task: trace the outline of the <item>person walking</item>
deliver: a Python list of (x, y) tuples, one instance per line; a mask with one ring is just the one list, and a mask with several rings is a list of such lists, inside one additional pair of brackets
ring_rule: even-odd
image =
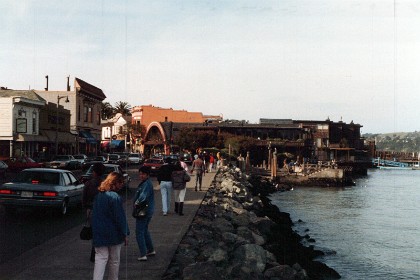
[(150, 179), (150, 167), (146, 166), (142, 166), (139, 170), (140, 183), (134, 197), (134, 205), (137, 202), (146, 201), (148, 205), (145, 217), (136, 218), (136, 238), (138, 245), (140, 253), (140, 257), (137, 258), (137, 260), (142, 261), (147, 261), (147, 257), (156, 255), (154, 248), (153, 243), (148, 227), (153, 215), (154, 211), (154, 204), (155, 206), (154, 198), (153, 185)]
[(171, 176), (172, 172), (174, 169), (171, 158), (170, 159), (169, 157), (165, 159), (165, 164), (160, 167), (157, 177), (158, 182), (159, 182), (162, 201), (162, 211), (164, 216), (166, 216), (169, 211), (171, 203), (172, 189), (172, 185)]
[(195, 191), (197, 191), (197, 187), (199, 187), (199, 191), (201, 191), (202, 183), (202, 179), (203, 175), (205, 172), (205, 166), (201, 156), (195, 155), (195, 159), (193, 162), (191, 170), (191, 173), (192, 175), (195, 170), (196, 174), (195, 187)]
[[(95, 163), (92, 167), (92, 178), (83, 184), (85, 185), (83, 189), (82, 198), (82, 206), (84, 210), (85, 208), (86, 214), (86, 225), (91, 226), (92, 211), (94, 198), (98, 192), (99, 187), (102, 182), (102, 178), (105, 168), (105, 166), (101, 163)], [(93, 245), (91, 249), (90, 261), (93, 262), (95, 261), (95, 250)]]
[(210, 153), (209, 158), (209, 167), (208, 172), (212, 172), (213, 167), (215, 162), (215, 157), (214, 159), (213, 153)]
[(119, 173), (115, 172), (111, 172), (99, 187), (99, 191), (94, 200), (92, 221), (93, 245), (95, 248), (95, 263), (93, 277), (94, 280), (102, 280), (104, 275), (107, 264), (109, 269), (108, 279), (113, 280), (118, 280), (120, 260), (120, 252), (123, 244), (127, 245), (127, 237), (129, 234), (129, 230), (123, 206), (122, 200), (116, 191), (121, 189), (124, 183), (123, 176)]
[(186, 192), (186, 184), (189, 180), (190, 182), (190, 177), (187, 172), (182, 166), (180, 161), (179, 161), (174, 165), (174, 169), (171, 176), (173, 190), (174, 190), (175, 209), (175, 213), (177, 213), (181, 216), (183, 216), (183, 210), (184, 200)]

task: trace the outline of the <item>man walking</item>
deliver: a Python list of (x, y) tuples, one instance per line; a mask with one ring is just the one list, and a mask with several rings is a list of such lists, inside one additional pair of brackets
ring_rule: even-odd
[(205, 165), (202, 159), (202, 156), (195, 155), (194, 157), (195, 159), (193, 162), (191, 171), (191, 175), (195, 170), (196, 174), (195, 187), (195, 191), (197, 191), (197, 184), (201, 192), (202, 182), (202, 177), (205, 172)]

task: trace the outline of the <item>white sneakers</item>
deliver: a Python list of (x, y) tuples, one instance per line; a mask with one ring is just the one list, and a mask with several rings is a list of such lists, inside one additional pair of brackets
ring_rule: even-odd
[(138, 257), (137, 260), (140, 261), (147, 261), (147, 256), (154, 256), (157, 254), (155, 253), (157, 252), (153, 251), (146, 254), (146, 255), (142, 257)]

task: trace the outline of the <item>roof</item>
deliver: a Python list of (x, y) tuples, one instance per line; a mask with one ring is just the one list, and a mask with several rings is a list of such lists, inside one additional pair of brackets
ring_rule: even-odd
[[(78, 78), (75, 78), (75, 82), (80, 86), (79, 91), (85, 92), (90, 94), (96, 97), (101, 100), (103, 100), (107, 97), (106, 96), (101, 89), (90, 84)], [(76, 85), (75, 86), (76, 88)]]
[(47, 101), (44, 99), (33, 90), (0, 90), (0, 98), (19, 97), (23, 97), (31, 100), (45, 102)]

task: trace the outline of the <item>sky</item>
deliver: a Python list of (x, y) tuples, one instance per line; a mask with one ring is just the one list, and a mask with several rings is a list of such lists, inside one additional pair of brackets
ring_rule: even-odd
[(0, 86), (16, 89), (44, 90), (49, 75), (49, 90), (65, 90), (69, 75), (72, 88), (75, 76), (102, 89), (107, 97), (104, 101), (114, 105), (118, 101), (128, 102), (131, 106), (148, 105), (202, 113), (206, 115), (223, 115), (224, 119), (246, 120), (257, 124), (260, 118), (307, 120), (326, 120), (352, 122), (362, 125), (361, 133), (419, 132), (420, 78), (420, 0), (287, 0), (265, 1), (234, 0), (230, 1), (208, 0), (132, 0), (32, 0), (0, 0), (0, 24), (2, 37), (0, 41)]

